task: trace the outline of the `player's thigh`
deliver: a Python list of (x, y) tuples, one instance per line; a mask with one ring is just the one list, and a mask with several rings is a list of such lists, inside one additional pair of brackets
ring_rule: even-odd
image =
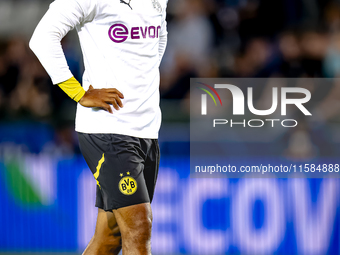
[(131, 206), (123, 207), (113, 211), (118, 224), (122, 235), (123, 241), (127, 240), (137, 240), (143, 242), (149, 242), (151, 237), (152, 217), (152, 212), (150, 203), (143, 203), (134, 205)]
[(120, 232), (118, 224), (114, 213), (110, 211), (105, 211), (102, 209), (98, 208), (98, 213), (96, 227), (95, 232), (95, 236), (99, 238), (105, 237), (112, 238), (120, 237)]

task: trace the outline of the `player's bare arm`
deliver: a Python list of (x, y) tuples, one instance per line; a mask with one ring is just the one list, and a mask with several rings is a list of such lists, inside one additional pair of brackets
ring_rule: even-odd
[(123, 107), (123, 104), (121, 100), (121, 99), (125, 98), (121, 92), (114, 88), (104, 89), (94, 89), (91, 84), (89, 88), (84, 95), (79, 101), (80, 104), (85, 107), (99, 107), (104, 109), (111, 113), (112, 113), (112, 108), (111, 110), (110, 104), (117, 110), (118, 110)]

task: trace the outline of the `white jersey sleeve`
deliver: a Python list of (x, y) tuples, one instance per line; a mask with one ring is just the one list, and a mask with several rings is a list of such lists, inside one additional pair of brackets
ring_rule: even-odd
[(166, 13), (166, 8), (163, 8), (162, 17), (162, 22), (160, 35), (159, 46), (159, 63), (160, 63), (164, 54), (166, 48), (167, 42), (167, 34), (168, 34), (167, 30)]
[(48, 73), (52, 80), (53, 84), (57, 84), (66, 80), (73, 76), (69, 69), (60, 43), (63, 37), (78, 24), (90, 21), (95, 17), (96, 11), (96, 0), (57, 0), (51, 4), (49, 9), (37, 26), (31, 39), (29, 46), (36, 55)]

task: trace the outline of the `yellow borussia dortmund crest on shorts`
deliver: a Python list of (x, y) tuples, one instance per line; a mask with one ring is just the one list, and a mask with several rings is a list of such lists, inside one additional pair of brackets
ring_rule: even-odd
[(137, 189), (137, 183), (135, 179), (130, 176), (126, 176), (121, 179), (119, 183), (119, 188), (120, 192), (124, 194), (125, 195), (131, 195), (135, 193)]

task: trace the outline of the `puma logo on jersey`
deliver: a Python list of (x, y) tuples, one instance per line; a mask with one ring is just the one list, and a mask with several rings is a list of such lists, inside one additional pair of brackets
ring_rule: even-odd
[(160, 26), (154, 27), (156, 26), (135, 27), (131, 27), (131, 29), (128, 29), (125, 25), (121, 24), (115, 24), (110, 27), (109, 32), (110, 33), (108, 33), (111, 40), (116, 43), (121, 43), (127, 40), (127, 38), (136, 39), (157, 38), (159, 38), (159, 33), (161, 28)]
[(125, 4), (130, 7), (131, 11), (132, 9), (132, 7), (130, 5), (131, 0), (128, 1), (130, 2), (125, 2), (124, 0), (120, 0), (120, 4), (121, 3)]

